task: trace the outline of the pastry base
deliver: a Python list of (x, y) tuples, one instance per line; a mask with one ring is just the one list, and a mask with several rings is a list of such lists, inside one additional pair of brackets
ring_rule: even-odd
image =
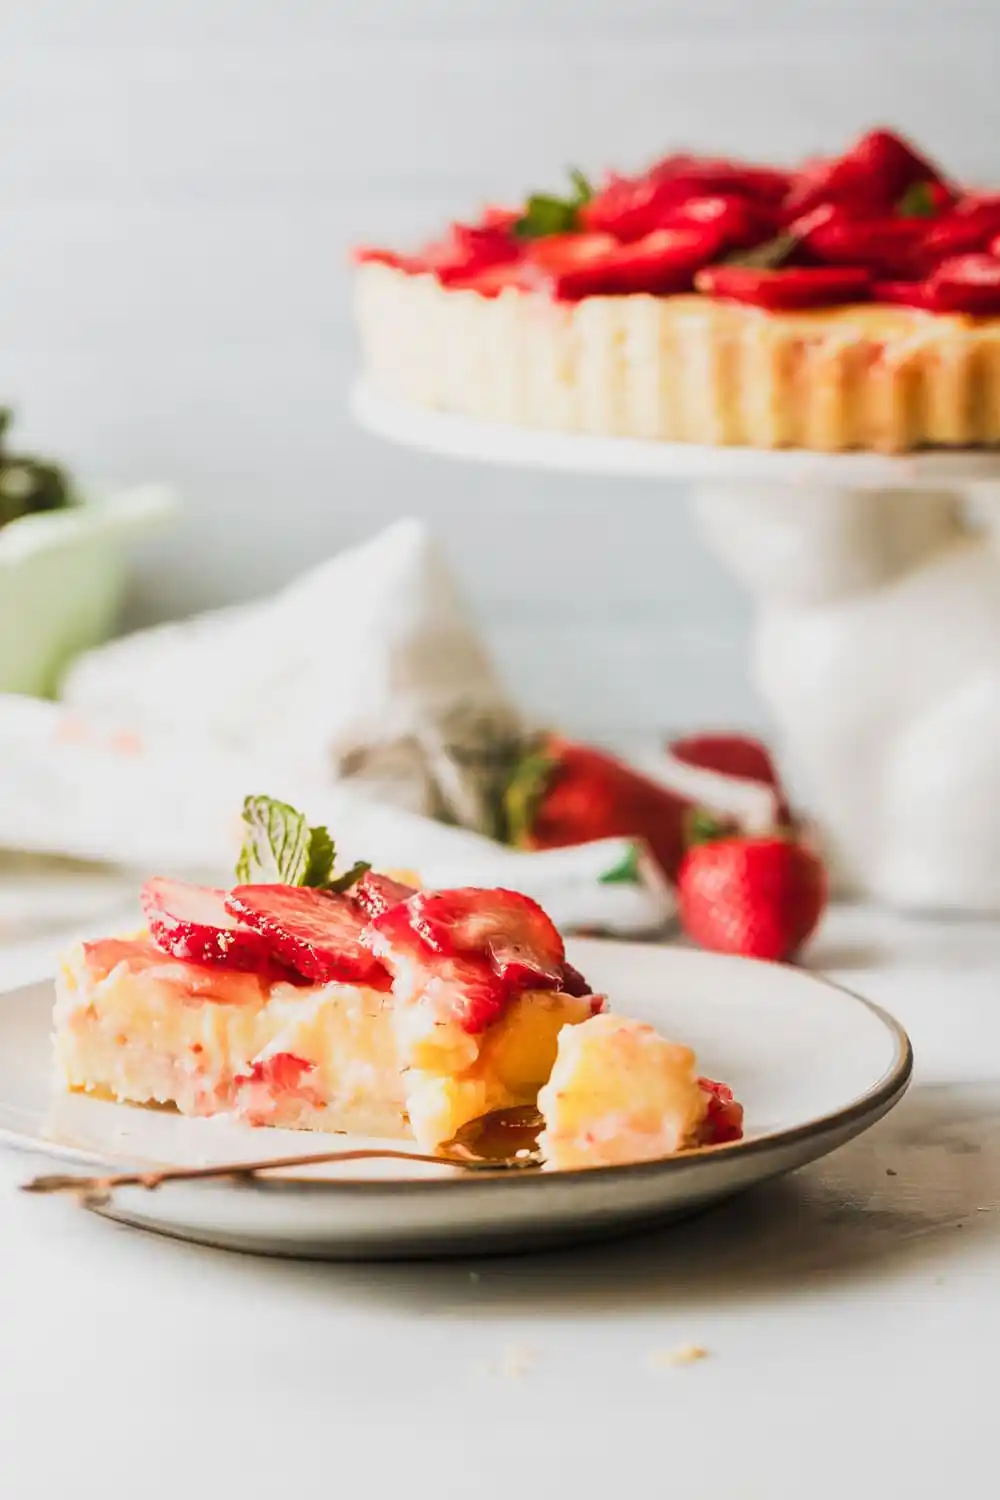
[(416, 405), (492, 421), (565, 432), (709, 445), (898, 453), (931, 446), (962, 447), (1000, 444), (1000, 320), (931, 314), (881, 303), (781, 314), (696, 295), (595, 297), (561, 304), (542, 295), (507, 289), (497, 298), (442, 287), (435, 278), (368, 263), (357, 271), (357, 308), (365, 373), (380, 390)]

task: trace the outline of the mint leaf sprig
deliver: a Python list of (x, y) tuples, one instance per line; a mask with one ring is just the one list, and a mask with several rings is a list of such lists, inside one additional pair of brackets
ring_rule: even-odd
[(593, 187), (585, 175), (576, 168), (571, 168), (569, 174), (573, 189), (572, 193), (564, 197), (547, 194), (534, 194), (528, 197), (523, 215), (513, 225), (514, 235), (521, 239), (535, 239), (554, 234), (571, 232), (579, 228), (579, 210), (594, 197)]
[(246, 830), (235, 873), (239, 884), (280, 884), (312, 888), (341, 893), (349, 889), (371, 868), (367, 862), (358, 862), (342, 874), (334, 876), (336, 853), (334, 842), (325, 826), (310, 827), (305, 816), (289, 805), (266, 796), (247, 796), (244, 801), (242, 817)]

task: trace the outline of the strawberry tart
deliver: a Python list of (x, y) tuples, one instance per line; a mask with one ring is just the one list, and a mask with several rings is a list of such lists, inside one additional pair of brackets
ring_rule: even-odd
[[(135, 1104), (170, 1106), (187, 1115), (228, 1115), (254, 1125), (411, 1139), (429, 1151), (443, 1146), (468, 1122), (495, 1110), (535, 1104), (548, 1088), (548, 1165), (558, 1167), (631, 1160), (740, 1138), (743, 1112), (727, 1089), (696, 1075), (693, 1054), (634, 1022), (603, 1016), (605, 1003), (566, 959), (562, 937), (533, 900), (512, 891), (473, 889), (430, 891), (360, 866), (334, 880), (332, 842), (286, 805), (255, 797), (245, 810), (252, 852), (239, 865), (240, 884), (223, 891), (156, 877), (141, 892), (147, 927), (137, 934), (81, 943), (65, 958), (57, 984), (54, 1042), (60, 1074), (68, 1087)], [(579, 1029), (582, 1045), (574, 1050), (563, 1039)], [(632, 1056), (642, 1063), (629, 1082)]]
[(534, 195), (518, 208), (491, 208), (415, 253), (368, 247), (357, 250), (357, 306), (365, 371), (376, 389), (416, 405), (537, 428), (688, 443), (897, 452), (932, 446), (1000, 444), (1000, 195), (960, 186), (898, 134), (874, 129), (838, 157), (809, 160), (794, 170), (686, 155), (670, 155), (637, 176), (611, 175), (595, 186), (577, 172), (566, 196)]

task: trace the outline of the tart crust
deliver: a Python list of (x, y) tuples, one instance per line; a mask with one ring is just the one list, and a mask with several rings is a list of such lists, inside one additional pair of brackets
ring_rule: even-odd
[(433, 277), (370, 262), (357, 272), (357, 305), (364, 369), (378, 389), (411, 403), (481, 419), (554, 430), (672, 442), (831, 451), (858, 449), (895, 453), (931, 446), (1000, 445), (1000, 319), (934, 314), (888, 304), (871, 303), (782, 314), (699, 295), (589, 297), (571, 304), (511, 288), (490, 299), (474, 291), (445, 288)]

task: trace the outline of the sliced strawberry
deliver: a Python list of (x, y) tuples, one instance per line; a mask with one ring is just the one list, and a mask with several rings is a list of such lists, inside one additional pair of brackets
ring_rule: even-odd
[(496, 225), (480, 226), (455, 223), (443, 238), (424, 247), (418, 258), (425, 269), (431, 271), (445, 285), (465, 280), (493, 266), (516, 260), (520, 253), (519, 245), (507, 228)]
[(483, 209), (477, 227), (502, 230), (508, 232), (512, 232), (515, 224), (522, 216), (522, 210), (518, 208), (509, 208), (497, 205), (486, 205)]
[(669, 742), (669, 751), (677, 759), (689, 765), (717, 772), (723, 775), (762, 783), (780, 790), (780, 780), (772, 757), (763, 742), (743, 735), (706, 734), (689, 736)]
[(970, 252), (985, 251), (1000, 232), (1000, 196), (968, 195), (959, 201), (950, 212), (926, 228), (921, 247), (925, 266), (931, 268), (943, 259)]
[(496, 298), (509, 288), (517, 290), (533, 290), (532, 280), (526, 273), (523, 261), (513, 261), (491, 266), (466, 276), (455, 277), (449, 284), (452, 288), (475, 291), (488, 300)]
[(891, 212), (908, 187), (917, 182), (938, 182), (941, 174), (905, 140), (891, 131), (879, 129), (867, 132), (841, 157), (807, 163), (796, 176), (787, 200), (787, 209), (798, 215), (821, 203), (843, 204), (859, 214), (877, 215)]
[[(750, 203), (763, 212), (782, 202), (789, 180), (785, 173), (750, 165), (679, 154), (664, 159), (647, 172), (633, 178), (613, 174), (602, 188), (580, 211), (581, 221), (586, 229), (607, 232), (625, 243), (639, 238), (677, 221), (678, 210), (691, 201), (721, 196)], [(686, 222), (706, 222), (695, 215)]]
[(161, 877), (147, 880), (141, 890), (141, 902), (152, 937), (162, 951), (182, 960), (216, 965), (247, 972), (264, 972), (273, 966), (271, 946), (260, 934), (237, 920), (227, 909), (225, 891)]
[(369, 918), (374, 918), (415, 894), (415, 888), (387, 876), (369, 870), (354, 888), (352, 895), (354, 900)]
[(275, 1052), (253, 1061), (249, 1073), (233, 1078), (233, 1107), (237, 1115), (251, 1125), (265, 1126), (280, 1122), (282, 1105), (294, 1100), (321, 1109), (326, 1102), (321, 1093), (309, 1080), (317, 1069), (314, 1063), (289, 1052)]
[(665, 227), (672, 228), (688, 225), (714, 229), (721, 245), (732, 249), (748, 247), (766, 240), (774, 234), (778, 227), (777, 218), (770, 210), (748, 198), (730, 192), (689, 198), (673, 210)]
[(254, 1061), (248, 1074), (241, 1075), (233, 1081), (238, 1084), (248, 1083), (263, 1084), (273, 1093), (291, 1093), (299, 1090), (304, 1078), (315, 1071), (316, 1064), (289, 1052), (276, 1052)]
[(920, 281), (879, 281), (874, 284), (872, 293), (874, 300), (916, 308), (923, 311), (936, 311), (935, 299), (928, 289), (927, 283)]
[(527, 248), (524, 270), (527, 281), (534, 289), (544, 290), (561, 299), (572, 300), (606, 291), (608, 287), (608, 260), (620, 247), (610, 235), (582, 233), (553, 235), (535, 241)]
[(805, 232), (804, 242), (809, 251), (819, 260), (839, 265), (868, 267), (873, 273), (889, 278), (907, 278), (919, 270), (919, 250), (927, 231), (925, 220), (886, 217), (850, 219), (843, 215), (834, 214)]
[(722, 193), (735, 193), (764, 203), (777, 204), (786, 196), (790, 182), (790, 174), (782, 169), (732, 159), (695, 156), (685, 153), (674, 153), (656, 162), (646, 175), (656, 181), (670, 180), (682, 188), (686, 196)]
[(940, 264), (927, 283), (928, 294), (937, 310), (958, 312), (976, 315), (988, 315), (1000, 313), (1000, 260), (985, 254), (969, 254), (948, 259)]
[(630, 244), (619, 244), (606, 235), (584, 235), (564, 237), (577, 244), (561, 244), (542, 253), (541, 259), (534, 259), (539, 284), (560, 300), (574, 301), (590, 295), (621, 295), (641, 292), (664, 295), (690, 288), (694, 271), (717, 255), (723, 243), (715, 226), (686, 226), (658, 230)]
[(480, 1033), (502, 1014), (515, 993), (486, 959), (478, 955), (448, 957), (432, 951), (412, 926), (406, 904), (397, 904), (375, 919), (366, 933), (365, 939), (397, 978), (397, 993), (403, 1002), (428, 1002), (443, 1020), (450, 1021), (472, 1034)]
[(696, 274), (695, 285), (700, 292), (746, 303), (770, 310), (797, 310), (867, 300), (872, 280), (869, 270), (857, 267), (792, 268), (771, 270), (719, 265), (704, 268)]
[(430, 950), (446, 957), (478, 956), (486, 960), (508, 988), (559, 987), (565, 955), (562, 937), (540, 905), (521, 893), (500, 889), (461, 888), (452, 890), (416, 893), (404, 906), (411, 926)]
[(651, 174), (636, 178), (612, 177), (606, 186), (580, 209), (580, 220), (586, 230), (605, 233), (622, 242), (640, 239), (660, 227), (671, 212), (686, 195), (678, 190), (674, 182), (669, 180), (656, 180)]
[(690, 288), (695, 270), (713, 260), (725, 245), (722, 233), (717, 225), (692, 225), (659, 230), (631, 244), (620, 246), (611, 259), (609, 270), (610, 290), (615, 293), (643, 292), (663, 295), (677, 292)]
[(381, 247), (358, 246), (352, 251), (352, 258), (356, 264), (379, 264), (411, 273), (417, 272), (423, 269), (417, 257), (404, 255)]
[(708, 1095), (708, 1111), (701, 1127), (701, 1145), (715, 1145), (742, 1139), (744, 1107), (735, 1100), (732, 1089), (722, 1083), (705, 1078), (698, 1078), (699, 1087)]
[(561, 990), (568, 994), (578, 997), (590, 995), (594, 992), (585, 977), (572, 965), (567, 961), (563, 961), (560, 984)]
[(321, 983), (334, 982), (354, 983), (377, 989), (389, 989), (389, 977), (384, 967), (360, 941), (367, 922), (363, 913), (348, 896), (311, 889), (278, 885), (246, 885), (235, 887), (226, 898), (226, 909), (263, 936), (272, 954), (310, 980)]

